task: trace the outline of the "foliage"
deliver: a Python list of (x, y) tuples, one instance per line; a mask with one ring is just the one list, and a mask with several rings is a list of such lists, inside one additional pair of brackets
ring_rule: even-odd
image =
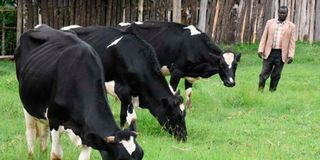
[[(257, 45), (236, 45), (235, 50), (242, 52), (242, 58), (238, 67), (236, 80), (238, 84), (233, 88), (228, 88), (223, 86), (218, 75), (205, 79), (197, 81), (194, 85), (192, 100), (193, 108), (187, 111), (188, 140), (184, 143), (178, 142), (160, 128), (154, 117), (146, 110), (137, 110), (139, 135), (138, 141), (144, 149), (146, 160), (185, 160), (248, 159), (320, 159), (320, 116), (320, 78), (320, 59), (317, 55), (320, 51), (320, 45), (310, 45), (303, 43), (298, 43), (296, 51), (296, 55), (293, 64), (285, 65), (278, 89), (275, 93), (269, 93), (266, 89), (264, 93), (257, 92), (258, 76), (262, 66), (261, 60), (257, 56)], [(0, 127), (0, 159), (27, 159), (24, 118), (18, 92), (18, 84), (15, 77), (15, 68), (13, 62), (1, 62), (0, 63), (0, 112), (1, 116)], [(65, 159), (77, 159), (80, 151), (70, 141), (65, 134), (62, 142)], [(119, 103), (109, 98), (112, 108), (119, 123)], [(37, 144), (36, 151), (37, 159), (49, 159), (50, 152), (40, 156), (39, 144)], [(98, 152), (94, 151), (91, 159), (100, 159)]]
[[(5, 0), (0, 2), (0, 9), (3, 9), (8, 10), (2, 13), (1, 11), (0, 13), (0, 29), (2, 33), (2, 26), (3, 20), (4, 22), (6, 27), (15, 27), (16, 25), (16, 18), (15, 5), (15, 1), (13, 0)], [(6, 29), (5, 40), (6, 42), (5, 47), (7, 54), (12, 54), (14, 50), (16, 41), (16, 30), (14, 29)], [(1, 45), (3, 45), (0, 42), (0, 51), (2, 47)]]

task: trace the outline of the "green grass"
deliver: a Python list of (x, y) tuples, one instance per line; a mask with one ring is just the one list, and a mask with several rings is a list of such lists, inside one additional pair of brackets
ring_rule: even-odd
[[(145, 160), (192, 160), (233, 159), (237, 160), (258, 159), (320, 159), (320, 45), (311, 45), (299, 43), (296, 50), (296, 54), (293, 64), (285, 65), (278, 89), (275, 93), (269, 93), (266, 89), (264, 93), (257, 92), (258, 76), (261, 70), (262, 64), (256, 53), (258, 45), (238, 45), (234, 48), (242, 53), (242, 58), (238, 67), (236, 80), (238, 84), (233, 88), (228, 88), (223, 86), (217, 74), (209, 79), (197, 81), (194, 86), (192, 100), (193, 108), (187, 111), (188, 142), (178, 142), (161, 129), (154, 117), (146, 110), (138, 110), (138, 128), (140, 133), (138, 140), (145, 152)], [(15, 68), (13, 62), (1, 61), (0, 66), (0, 159), (9, 160), (27, 159), (27, 150), (25, 138), (25, 128), (22, 107), (19, 97), (15, 75)], [(63, 140), (64, 159), (69, 160), (77, 159), (79, 151), (69, 140), (65, 134)], [(112, 108), (116, 114), (117, 121), (119, 121), (119, 103), (110, 98)], [(36, 146), (36, 159), (49, 159), (49, 152), (45, 155), (41, 155), (38, 146)], [(100, 159), (98, 152), (94, 151), (91, 159)]]

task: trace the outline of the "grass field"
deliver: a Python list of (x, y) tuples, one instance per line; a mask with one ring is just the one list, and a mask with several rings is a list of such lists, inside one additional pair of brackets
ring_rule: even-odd
[[(178, 142), (165, 132), (161, 128), (155, 119), (147, 110), (137, 110), (139, 135), (138, 141), (143, 148), (145, 153), (144, 159), (149, 160), (198, 160), (233, 159), (237, 160), (258, 159), (299, 159), (303, 160), (310, 159), (320, 159), (320, 45), (311, 45), (299, 43), (296, 50), (296, 54), (293, 64), (285, 65), (277, 91), (273, 93), (266, 91), (262, 93), (257, 91), (258, 81), (258, 76), (262, 66), (261, 60), (256, 56), (257, 45), (239, 45), (234, 48), (242, 53), (242, 58), (237, 70), (236, 87), (230, 88), (224, 87), (218, 75), (195, 82), (192, 100), (193, 108), (187, 111), (188, 140), (184, 143)], [(25, 128), (22, 107), (19, 97), (14, 63), (1, 60), (0, 67), (0, 160), (14, 160), (27, 159), (27, 150), (25, 136)], [(65, 134), (63, 140), (64, 160), (76, 160), (80, 150), (73, 146)], [(110, 103), (116, 115), (116, 120), (119, 121), (119, 108), (120, 104), (115, 102), (110, 97)], [(41, 155), (37, 144), (36, 151), (36, 159), (49, 159), (49, 150), (45, 155)], [(100, 159), (98, 152), (94, 151), (91, 159)]]

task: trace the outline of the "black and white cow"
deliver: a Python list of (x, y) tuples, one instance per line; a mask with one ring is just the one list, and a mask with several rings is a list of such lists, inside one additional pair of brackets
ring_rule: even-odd
[(28, 149), (29, 155), (33, 157), (34, 151), (34, 142), (40, 133), (42, 151), (46, 151), (49, 132), (51, 130), (52, 142), (52, 146), (51, 159), (62, 159), (62, 150), (59, 140), (61, 128), (66, 128), (81, 138), (81, 142), (84, 146), (80, 155), (79, 159), (88, 159), (89, 146), (101, 151), (104, 159), (112, 159), (119, 160), (125, 159), (130, 160), (134, 159), (139, 160), (143, 158), (143, 151), (136, 141), (136, 133), (128, 130), (120, 130), (115, 121), (106, 99), (105, 94), (103, 67), (100, 59), (98, 55), (91, 46), (77, 38), (74, 34), (62, 32), (51, 28), (45, 25), (42, 25), (37, 28), (24, 33), (20, 39), (20, 44), (15, 52), (16, 70), (17, 78), (19, 82), (19, 89), (20, 97), (24, 107), (24, 112), (26, 120), (26, 130)]
[(149, 43), (154, 47), (160, 64), (163, 75), (171, 75), (170, 84), (175, 91), (181, 78), (185, 78), (186, 99), (188, 108), (190, 105), (190, 100), (193, 82), (200, 78), (207, 78), (218, 73), (225, 86), (230, 87), (235, 86), (235, 74), (237, 66), (237, 62), (240, 60), (241, 54), (235, 54), (229, 51), (224, 53), (222, 51), (218, 46), (214, 44), (208, 36), (192, 25), (186, 25), (170, 22), (138, 22), (134, 23), (120, 23), (121, 28), (129, 32), (137, 35)]
[[(77, 34), (79, 38), (91, 45), (97, 51), (101, 58), (104, 68), (106, 82), (115, 80), (115, 92), (121, 101), (121, 109), (120, 120), (121, 126), (124, 126), (126, 118), (129, 124), (134, 120), (135, 122), (135, 114), (132, 108), (131, 97), (139, 97), (139, 106), (143, 108), (148, 108), (152, 115), (156, 117), (161, 126), (163, 126), (169, 133), (174, 135), (177, 139), (186, 140), (187, 134), (185, 119), (186, 113), (184, 107), (182, 98), (179, 93), (173, 93), (170, 89), (164, 77), (161, 73), (160, 66), (158, 62), (153, 48), (135, 35), (130, 33), (124, 32), (114, 28), (103, 27), (99, 26), (93, 27), (81, 27), (69, 26), (71, 27), (62, 28), (62, 30), (68, 30), (70, 29)], [(129, 118), (134, 115), (134, 119)]]

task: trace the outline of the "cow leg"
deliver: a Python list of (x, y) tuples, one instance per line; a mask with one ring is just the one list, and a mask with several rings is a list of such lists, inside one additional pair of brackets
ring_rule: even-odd
[(185, 79), (185, 84), (186, 98), (186, 102), (187, 108), (191, 108), (191, 102), (192, 88), (192, 83), (191, 83)]
[(174, 70), (170, 72), (171, 74), (170, 82), (170, 86), (171, 86), (174, 92), (175, 92), (178, 86), (180, 80), (183, 75), (181, 71), (177, 69)]
[(83, 145), (81, 149), (81, 152), (78, 160), (90, 160), (91, 151), (91, 147), (89, 147), (85, 145)]
[(65, 132), (69, 137), (69, 138), (77, 147), (81, 147), (82, 146), (82, 142), (80, 137), (75, 134), (74, 133), (71, 129), (66, 129)]
[(137, 118), (136, 114), (134, 110), (134, 108), (132, 104), (129, 104), (127, 112), (127, 115), (126, 120), (130, 127), (130, 130), (137, 131), (136, 122)]
[(82, 149), (81, 150), (78, 160), (90, 160), (91, 151), (91, 147), (85, 146), (87, 145), (82, 145), (82, 142), (80, 137), (75, 134), (74, 133), (71, 129), (65, 129), (64, 132), (67, 133), (67, 134), (72, 142), (78, 147)]
[(24, 108), (24, 112), (26, 127), (26, 137), (28, 148), (28, 153), (29, 159), (34, 159), (34, 146), (37, 135), (37, 130), (36, 121)]
[(106, 89), (108, 94), (114, 97), (117, 102), (119, 99), (116, 93), (115, 92), (115, 81), (108, 81), (110, 82), (105, 82)]
[(120, 117), (120, 127), (123, 128), (125, 128), (124, 127), (126, 120), (128, 107), (131, 103), (132, 106), (131, 101), (130, 88), (128, 86), (119, 84), (120, 83), (116, 83), (115, 88), (115, 92), (118, 96), (121, 102)]
[(61, 125), (58, 129), (58, 130), (53, 129), (51, 132), (52, 141), (51, 156), (51, 160), (62, 160), (63, 154), (62, 148), (60, 142), (60, 136), (63, 129)]
[[(126, 120), (127, 114), (127, 112), (129, 104), (122, 101), (121, 102), (120, 117), (120, 127), (123, 128), (124, 128)], [(121, 98), (120, 99), (121, 101)]]
[(41, 149), (40, 147), (42, 153), (46, 153), (48, 145), (49, 133), (50, 132), (49, 127), (48, 125), (43, 123), (37, 122), (40, 130), (40, 139), (41, 143), (40, 145)]

